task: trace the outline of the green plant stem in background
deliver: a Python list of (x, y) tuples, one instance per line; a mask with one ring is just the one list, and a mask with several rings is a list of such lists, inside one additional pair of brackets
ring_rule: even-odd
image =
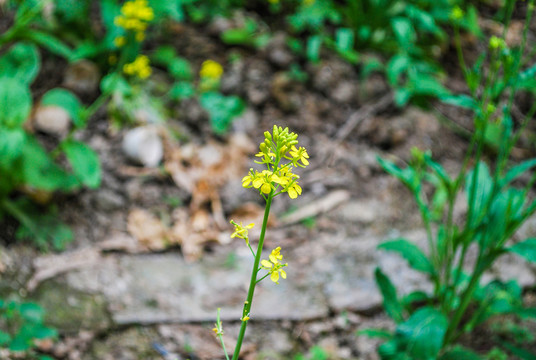
[[(257, 276), (259, 269), (260, 260), (262, 252), (265, 234), (270, 210), (272, 200), (274, 195), (273, 190), (267, 195), (263, 221), (256, 254), (253, 267), (246, 301), (243, 310), (243, 317), (249, 316), (253, 299), (255, 287), (257, 283)], [(240, 328), (236, 346), (233, 355), (232, 360), (237, 360), (239, 356), (240, 351), (245, 334), (247, 324), (249, 320), (243, 320)]]

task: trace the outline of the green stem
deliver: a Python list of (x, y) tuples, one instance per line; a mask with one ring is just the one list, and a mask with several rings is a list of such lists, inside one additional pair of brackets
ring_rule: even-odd
[[(243, 316), (248, 315), (250, 312), (251, 307), (255, 288), (257, 281), (257, 275), (259, 268), (260, 261), (263, 245), (266, 230), (271, 204), (273, 197), (273, 191), (267, 197), (263, 221), (262, 227), (255, 259), (254, 264), (252, 270), (249, 288), (248, 290), (247, 299), (244, 305)], [(239, 355), (246, 329), (248, 321), (242, 321), (234, 353), (233, 354), (232, 360), (238, 360)]]

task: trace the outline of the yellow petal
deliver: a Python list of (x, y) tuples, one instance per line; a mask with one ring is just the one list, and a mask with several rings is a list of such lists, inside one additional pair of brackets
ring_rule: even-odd
[(270, 184), (268, 183), (264, 183), (261, 188), (261, 192), (265, 193), (263, 194), (268, 194), (270, 193), (272, 189)]
[(286, 272), (284, 270), (280, 270), (281, 274), (281, 277), (284, 279), (288, 278), (287, 277)]
[(279, 273), (276, 271), (271, 274), (270, 278), (273, 282), (278, 283), (279, 277)]
[(267, 260), (262, 260), (261, 263), (262, 266), (266, 268), (271, 269), (272, 267), (272, 263), (271, 263)]

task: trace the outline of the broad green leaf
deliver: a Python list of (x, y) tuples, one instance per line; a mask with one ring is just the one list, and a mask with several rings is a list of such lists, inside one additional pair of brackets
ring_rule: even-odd
[[(503, 240), (508, 234), (511, 224), (516, 223), (521, 218), (525, 199), (524, 191), (512, 188), (509, 189), (498, 194), (493, 199), (491, 205), (487, 211), (486, 218), (487, 225), (482, 233), (482, 237), (479, 242), (485, 246), (486, 246)], [(485, 209), (481, 211), (486, 211)]]
[(100, 185), (101, 177), (101, 169), (98, 155), (88, 146), (81, 142), (71, 141), (63, 143), (62, 148), (73, 170), (76, 177), (85, 185), (91, 188), (96, 188)]
[(382, 272), (380, 268), (376, 268), (375, 272), (375, 276), (376, 282), (382, 294), (383, 298), (383, 307), (386, 312), (394, 321), (398, 323), (404, 320), (402, 312), (403, 312), (402, 306), (397, 297), (396, 289), (388, 277)]
[(22, 149), (26, 140), (26, 134), (22, 128), (17, 128), (13, 129), (0, 127), (0, 133), (2, 134), (0, 137), (0, 159), (2, 159), (2, 162), (0, 162), (0, 169), (7, 165), (8, 168), (12, 161), (19, 157), (22, 151)]
[(225, 44), (232, 45), (251, 45), (253, 41), (253, 35), (249, 30), (241, 28), (235, 29), (230, 29), (223, 32), (220, 37)]
[(168, 94), (171, 99), (176, 100), (181, 100), (190, 98), (195, 95), (195, 89), (191, 83), (187, 82), (178, 82), (173, 85)]
[[(16, 79), (28, 86), (36, 78), (40, 65), (40, 60), (39, 53), (35, 45), (19, 42), (14, 45), (4, 54), (0, 58), (0, 79), (3, 77), (8, 77)], [(0, 106), (1, 110), (5, 108)], [(0, 88), (4, 87), (3, 83)]]
[(67, 111), (74, 125), (79, 128), (85, 126), (81, 112), (82, 106), (78, 98), (73, 94), (69, 91), (61, 88), (50, 89), (47, 93), (45, 93), (41, 100), (41, 104), (45, 106), (52, 105), (61, 107)]
[(411, 267), (419, 271), (427, 273), (431, 275), (435, 273), (432, 265), (428, 259), (417, 246), (403, 238), (394, 240), (383, 243), (378, 246), (378, 249), (397, 252), (400, 255), (405, 259), (406, 259)]
[(32, 339), (30, 338), (24, 337), (26, 336), (17, 335), (11, 341), (9, 346), (9, 350), (13, 352), (23, 352), (28, 350), (31, 349), (32, 345)]
[(33, 336), (37, 339), (57, 338), (58, 334), (57, 330), (49, 327), (43, 326), (39, 326), (34, 329)]
[(26, 120), (30, 113), (32, 101), (28, 86), (22, 83), (18, 79), (12, 78), (4, 78), (0, 77), (0, 126), (3, 126), (13, 128), (19, 128)]
[(149, 5), (154, 11), (156, 19), (160, 19), (168, 17), (178, 22), (182, 22), (185, 18), (185, 14), (182, 8), (182, 1), (168, 1), (154, 0), (150, 0)]
[(307, 50), (306, 48), (307, 59), (312, 62), (317, 62), (320, 58), (320, 53), (322, 42), (322, 38), (318, 35), (313, 35), (315, 36), (310, 36), (307, 40)]
[(125, 78), (120, 75), (116, 73), (112, 73), (103, 77), (100, 84), (101, 90), (104, 94), (105, 93), (111, 94), (116, 92), (124, 95), (128, 95), (132, 93), (132, 88), (129, 83), (125, 79)]
[(7, 333), (0, 330), (0, 347), (5, 345), (11, 341), (11, 336)]
[(529, 238), (521, 242), (517, 243), (510, 247), (505, 250), (516, 254), (524, 258), (530, 262), (536, 263), (536, 238)]
[(88, 18), (87, 13), (89, 9), (89, 1), (71, 0), (63, 0), (54, 2), (54, 11), (56, 15), (60, 18), (63, 23), (76, 23), (83, 24), (87, 22)]
[(21, 184), (25, 184), (36, 188), (37, 189), (52, 191), (60, 189), (65, 190), (70, 190), (76, 187), (78, 183), (76, 179), (66, 173), (56, 164), (52, 160), (43, 147), (33, 138), (28, 138), (22, 150), (20, 176)]
[(422, 291), (415, 291), (405, 296), (401, 299), (401, 302), (404, 307), (409, 308), (414, 305), (415, 302), (425, 302), (429, 300), (430, 300), (430, 296), (424, 292)]
[(214, 132), (218, 134), (222, 134), (225, 133), (235, 117), (241, 114), (245, 106), (243, 100), (235, 96), (223, 96), (222, 94), (215, 92), (206, 92), (200, 96), (199, 100), (202, 107), (209, 113), (211, 125)]
[(168, 67), (170, 74), (175, 78), (179, 80), (191, 80), (193, 77), (193, 72), (190, 63), (185, 59), (181, 57), (177, 57), (169, 62)]
[(34, 323), (41, 323), (43, 319), (44, 313), (44, 309), (43, 311), (42, 307), (35, 303), (27, 302), (29, 303), (24, 303), (20, 304), (20, 311), (21, 315), (26, 321)]
[(164, 45), (158, 47), (155, 52), (151, 55), (151, 59), (153, 63), (167, 66), (178, 56), (176, 51), (175, 48), (169, 45)]
[(482, 358), (477, 354), (470, 350), (464, 348), (460, 346), (456, 346), (456, 347), (452, 349), (445, 352), (439, 359), (440, 360), (482, 360)]
[(406, 351), (413, 359), (436, 359), (443, 344), (443, 339), (447, 329), (448, 321), (446, 317), (439, 311), (431, 307), (425, 307), (418, 310), (406, 321), (397, 326), (397, 334), (401, 336), (406, 342)]

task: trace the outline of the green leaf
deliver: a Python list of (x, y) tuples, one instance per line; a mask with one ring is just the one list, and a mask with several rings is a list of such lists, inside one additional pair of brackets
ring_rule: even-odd
[(535, 319), (536, 317), (536, 307), (531, 307), (533, 308), (520, 308), (515, 311), (516, 314), (522, 318), (530, 318)]
[(0, 137), (0, 158), (2, 161), (0, 164), (0, 169), (7, 165), (7, 169), (12, 162), (20, 156), (23, 147), (26, 140), (26, 134), (22, 128), (17, 128), (13, 129), (0, 127), (0, 131), (2, 134)]
[(81, 142), (71, 141), (63, 143), (62, 148), (73, 170), (75, 175), (80, 181), (82, 183), (90, 188), (96, 188), (100, 186), (101, 178), (101, 169), (98, 155), (88, 146)]
[(406, 346), (406, 351), (412, 358), (419, 359), (436, 359), (443, 344), (443, 339), (447, 329), (448, 321), (446, 317), (439, 311), (431, 307), (425, 307), (416, 311), (406, 322), (402, 323), (397, 326), (397, 335), (399, 335), (405, 340)]
[(7, 333), (0, 330), (0, 347), (5, 345), (8, 344), (11, 340), (11, 336)]
[(51, 159), (44, 148), (33, 138), (28, 138), (23, 147), (21, 159), (20, 178), (21, 184), (24, 184), (35, 187), (37, 189), (52, 191), (60, 189), (66, 190), (70, 190), (76, 187), (78, 183), (76, 179), (66, 173), (57, 165)]
[(225, 44), (232, 45), (251, 45), (253, 42), (253, 35), (248, 29), (240, 28), (235, 29), (230, 29), (223, 32), (220, 37)]
[(536, 238), (529, 238), (512, 246), (505, 249), (508, 251), (516, 254), (524, 258), (529, 262), (536, 263)]
[(32, 100), (29, 89), (28, 87), (17, 79), (13, 78), (0, 78), (0, 126), (4, 126), (14, 128), (20, 127), (26, 120), (29, 116), (32, 104)]
[(398, 42), (401, 47), (407, 50), (411, 49), (413, 47), (417, 37), (415, 30), (410, 20), (406, 18), (400, 17), (396, 17), (391, 20), (391, 25), (395, 34), (396, 38)]
[(348, 28), (338, 28), (335, 33), (336, 49), (339, 51), (344, 52), (350, 50), (352, 50), (354, 45), (354, 33), (352, 29)]
[(76, 96), (69, 91), (61, 88), (52, 89), (45, 93), (41, 100), (41, 104), (45, 106), (53, 105), (61, 107), (67, 111), (74, 125), (79, 128), (85, 126), (84, 120), (81, 114), (82, 105)]
[(23, 352), (28, 350), (31, 349), (32, 345), (32, 339), (27, 337), (18, 335), (13, 338), (9, 346), (9, 350), (13, 352)]
[(179, 80), (191, 80), (193, 77), (193, 72), (190, 63), (185, 59), (181, 57), (177, 57), (169, 62), (168, 67), (170, 74), (174, 77)]
[(399, 81), (401, 75), (409, 66), (411, 61), (409, 57), (406, 55), (399, 54), (392, 57), (389, 61), (387, 65), (386, 72), (388, 80), (391, 85), (397, 85)]
[(116, 92), (124, 95), (128, 95), (132, 93), (132, 88), (128, 82), (121, 75), (114, 72), (103, 77), (100, 84), (101, 90), (104, 93), (111, 94)]
[(68, 46), (55, 37), (45, 32), (34, 30), (27, 29), (24, 34), (25, 37), (33, 41), (37, 44), (48, 50), (52, 53), (63, 57), (66, 59), (72, 59), (74, 54), (73, 50)]
[(38, 339), (42, 339), (55, 338), (58, 336), (58, 331), (55, 329), (48, 327), (44, 326), (40, 326), (35, 328), (33, 334), (34, 338)]
[(439, 97), (441, 101), (447, 104), (469, 109), (476, 111), (478, 109), (478, 105), (476, 101), (471, 97), (466, 95), (447, 95)]
[(168, 17), (178, 22), (182, 22), (185, 18), (185, 14), (182, 8), (182, 1), (168, 1), (154, 0), (150, 0), (149, 3), (150, 7), (154, 10), (156, 20), (157, 19)]
[(218, 134), (222, 134), (226, 132), (232, 121), (235, 117), (241, 114), (245, 106), (243, 100), (235, 96), (223, 96), (222, 94), (215, 92), (208, 92), (201, 95), (199, 100), (202, 107), (209, 113), (211, 125), (214, 132)]
[(511, 182), (516, 179), (520, 176), (526, 171), (536, 166), (536, 157), (535, 159), (531, 159), (524, 161), (521, 163), (509, 169), (508, 171), (500, 181), (500, 184), (501, 188), (507, 185)]
[(471, 351), (460, 346), (456, 346), (456, 347), (452, 349), (445, 352), (439, 359), (440, 360), (482, 360), (482, 358), (477, 354), (472, 351)]
[(500, 341), (501, 345), (518, 358), (522, 360), (534, 360), (536, 357), (536, 353), (534, 353), (528, 350), (524, 349), (505, 341)]
[(174, 100), (181, 100), (190, 98), (194, 96), (195, 94), (195, 89), (191, 83), (187, 82), (178, 82), (173, 85), (168, 94), (171, 99)]
[(378, 246), (378, 249), (389, 251), (393, 251), (399, 253), (402, 257), (406, 259), (411, 267), (419, 271), (434, 275), (435, 273), (432, 265), (428, 259), (421, 251), (417, 246), (402, 238), (394, 240), (383, 243)]
[[(16, 79), (24, 84), (29, 85), (36, 78), (40, 65), (40, 59), (38, 51), (35, 45), (19, 42), (14, 45), (4, 54), (0, 58), (0, 78), (4, 77), (8, 77)], [(0, 86), (1, 89), (4, 86)]]
[(376, 282), (382, 294), (383, 298), (383, 306), (386, 312), (394, 321), (398, 323), (404, 320), (402, 312), (403, 312), (402, 306), (397, 297), (396, 289), (388, 277), (382, 272), (380, 268), (376, 268), (375, 272), (375, 276)]
[(44, 309), (43, 311), (42, 307), (35, 303), (27, 302), (29, 303), (24, 303), (20, 304), (20, 310), (21, 315), (27, 322), (36, 323), (41, 323), (43, 319), (44, 313)]
[(361, 335), (366, 336), (372, 338), (376, 338), (389, 339), (393, 337), (392, 333), (386, 330), (376, 329), (361, 329), (363, 330), (359, 330), (355, 333), (359, 336)]
[(313, 35), (315, 36), (310, 36), (307, 40), (307, 48), (306, 52), (307, 56), (307, 59), (312, 62), (317, 62), (320, 58), (320, 51), (322, 43), (322, 38), (317, 35)]
[(155, 52), (151, 55), (151, 59), (153, 63), (162, 65), (167, 66), (178, 56), (176, 51), (175, 48), (169, 45), (164, 45), (158, 47)]
[[(471, 226), (475, 226), (476, 221), (480, 218), (486, 206), (493, 187), (493, 181), (490, 175), (488, 166), (483, 162), (479, 162), (475, 168), (468, 173), (465, 180), (466, 182), (466, 186), (465, 190), (467, 194), (468, 207), (473, 207), (473, 212), (470, 218), (467, 220)], [(471, 196), (473, 188), (475, 193)]]

